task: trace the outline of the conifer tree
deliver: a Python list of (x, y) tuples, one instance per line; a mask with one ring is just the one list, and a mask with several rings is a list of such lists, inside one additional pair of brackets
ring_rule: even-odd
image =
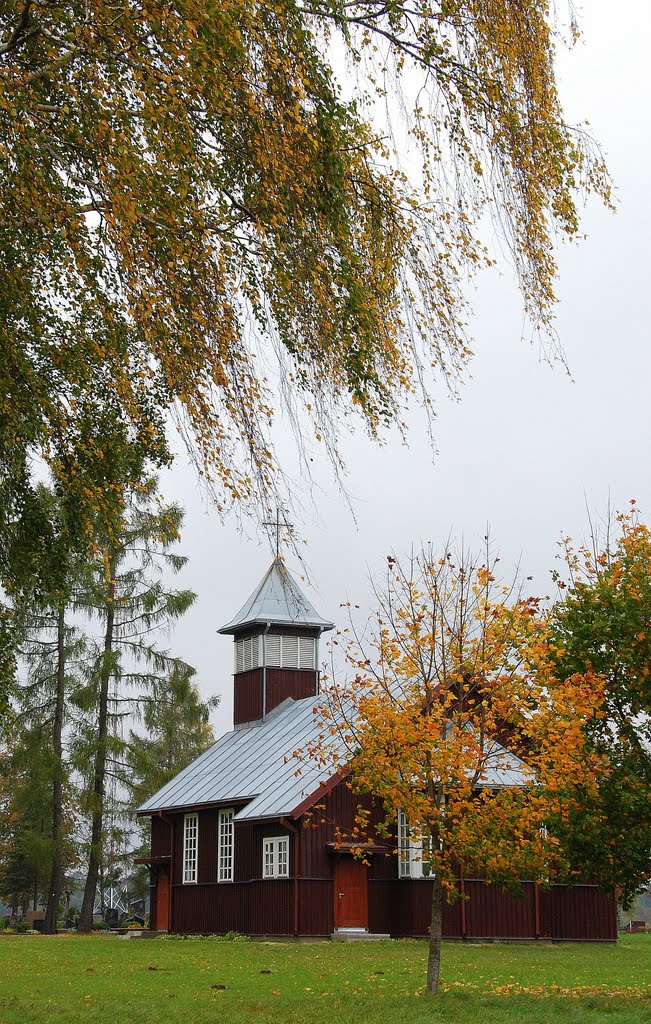
[(29, 714), (17, 714), (15, 727), (0, 756), (0, 897), (14, 909), (23, 913), (30, 905), (34, 910), (41, 901), (48, 901), (51, 891), (54, 864), (56, 859), (62, 871), (76, 862), (70, 787), (65, 782), (61, 785), (59, 834), (55, 856), (52, 832), (53, 818), (52, 782), (57, 766), (51, 747), (52, 733), (51, 709), (47, 700), (42, 707), (33, 706)]
[(53, 490), (40, 483), (33, 492), (35, 520), (39, 525), (37, 536), (30, 541), (16, 537), (5, 544), (4, 553), (13, 567), (20, 561), (19, 570), (10, 572), (14, 627), (19, 631), (19, 681), (13, 685), (14, 751), (21, 749), (28, 758), (31, 737), (39, 735), (40, 752), (33, 751), (32, 769), (43, 784), (51, 804), (47, 825), (42, 826), (47, 840), (42, 850), (49, 855), (49, 885), (43, 885), (47, 905), (43, 931), (53, 933), (56, 929), (62, 886), (66, 848), (64, 792), (69, 790), (69, 767), (64, 758), (64, 730), (69, 714), (75, 669), (83, 652), (83, 636), (69, 624), (74, 589), (80, 587), (84, 561), (71, 551), (62, 502)]
[(127, 769), (124, 780), (129, 790), (129, 802), (134, 808), (153, 794), (214, 742), (214, 734), (209, 721), (210, 712), (219, 704), (219, 696), (203, 702), (193, 680), (194, 670), (183, 664), (174, 666), (169, 676), (161, 678), (152, 693), (144, 697), (139, 710), (139, 731), (131, 730), (123, 758)]
[(86, 645), (84, 636), (66, 621), (71, 612), (74, 585), (80, 586), (79, 576), (75, 577), (71, 562), (67, 596), (60, 593), (54, 605), (32, 609), (25, 624), (27, 636), (21, 647), (21, 662), (27, 676), (15, 695), (20, 731), (37, 728), (39, 737), (38, 765), (32, 763), (50, 798), (47, 832), (49, 856), (49, 886), (44, 886), (46, 909), (43, 931), (50, 934), (56, 933), (66, 862), (65, 850), (70, 846), (70, 807), (66, 805), (71, 795), (70, 763), (64, 752), (64, 731), (72, 727), (71, 712)]
[(168, 591), (160, 578), (164, 570), (178, 573), (187, 560), (171, 550), (179, 537), (183, 514), (177, 506), (164, 506), (157, 497), (155, 482), (150, 480), (143, 483), (139, 491), (126, 495), (125, 510), (119, 532), (108, 538), (100, 538), (85, 592), (77, 601), (77, 608), (100, 626), (101, 632), (89, 669), (86, 687), (78, 696), (78, 702), (90, 715), (89, 726), (79, 738), (76, 752), (79, 762), (91, 766), (86, 778), (91, 825), (88, 870), (79, 924), (80, 931), (90, 931), (106, 832), (107, 780), (120, 774), (120, 762), (125, 746), (123, 726), (149, 693), (160, 687), (161, 677), (168, 677), (173, 670), (189, 671), (183, 663), (158, 646), (158, 635), (190, 607), (196, 595), (186, 590)]

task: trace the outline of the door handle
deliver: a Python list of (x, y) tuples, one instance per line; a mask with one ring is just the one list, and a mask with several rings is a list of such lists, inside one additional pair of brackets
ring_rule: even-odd
[(344, 897), (344, 892), (340, 892), (342, 891), (338, 892), (338, 898), (341, 899)]

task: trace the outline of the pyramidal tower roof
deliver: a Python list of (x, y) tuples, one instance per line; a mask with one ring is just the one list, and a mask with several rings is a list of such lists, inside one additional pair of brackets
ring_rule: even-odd
[(276, 558), (259, 585), (233, 619), (217, 632), (224, 634), (233, 634), (246, 627), (257, 624), (271, 624), (313, 627), (322, 631), (332, 629), (334, 624), (320, 616), (298, 586), (280, 558)]

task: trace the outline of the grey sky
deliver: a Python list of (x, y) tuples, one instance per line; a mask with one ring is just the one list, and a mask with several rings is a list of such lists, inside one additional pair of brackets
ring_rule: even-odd
[[(314, 588), (305, 583), (307, 596), (323, 616), (341, 622), (340, 602), (350, 599), (369, 609), (368, 571), (381, 572), (388, 551), (404, 552), (422, 540), (441, 544), (451, 534), (476, 547), (488, 525), (507, 572), (520, 560), (522, 572), (533, 576), (532, 593), (549, 594), (557, 541), (562, 532), (579, 538), (586, 533), (587, 510), (604, 511), (607, 501), (622, 509), (633, 496), (648, 519), (651, 515), (651, 488), (647, 451), (651, 430), (649, 316), (650, 157), (648, 45), (651, 15), (647, 4), (637, 0), (617, 4), (591, 0), (581, 15), (583, 38), (574, 51), (560, 59), (561, 94), (570, 121), (587, 120), (604, 149), (615, 185), (619, 211), (613, 216), (592, 201), (584, 214), (585, 243), (561, 249), (557, 328), (572, 376), (539, 361), (537, 349), (522, 339), (521, 303), (509, 271), (483, 274), (470, 294), (475, 354), (457, 404), (443, 397), (437, 406), (436, 453), (432, 457), (420, 415), (414, 414), (409, 448), (392, 436), (378, 449), (362, 436), (342, 441), (356, 522), (335, 488), (329, 466), (314, 459), (317, 510), (308, 509), (304, 521), (292, 517), (306, 543), (305, 556)], [(175, 630), (169, 645), (198, 668), (202, 693), (223, 695), (215, 721), (218, 733), (231, 726), (232, 639), (215, 633), (239, 608), (267, 569), (273, 555), (266, 538), (251, 522), (244, 537), (233, 520), (222, 523), (200, 495), (192, 470), (180, 459), (162, 481), (165, 496), (187, 508), (182, 551), (191, 558), (181, 582), (199, 593), (197, 603)], [(281, 430), (281, 445), (291, 466), (291, 449)]]

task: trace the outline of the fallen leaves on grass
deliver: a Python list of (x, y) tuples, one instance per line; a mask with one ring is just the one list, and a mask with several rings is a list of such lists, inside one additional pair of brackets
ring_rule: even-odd
[(440, 986), (440, 991), (451, 992), (462, 990), (484, 991), (495, 995), (508, 996), (531, 995), (541, 997), (558, 997), (578, 999), (595, 997), (614, 998), (634, 998), (651, 1001), (651, 988), (647, 986), (638, 987), (626, 986), (614, 987), (589, 985), (565, 986), (552, 983), (548, 985), (524, 985), (517, 982), (508, 982), (497, 985), (487, 981), (482, 985), (468, 981), (457, 981), (448, 983), (443, 982)]

